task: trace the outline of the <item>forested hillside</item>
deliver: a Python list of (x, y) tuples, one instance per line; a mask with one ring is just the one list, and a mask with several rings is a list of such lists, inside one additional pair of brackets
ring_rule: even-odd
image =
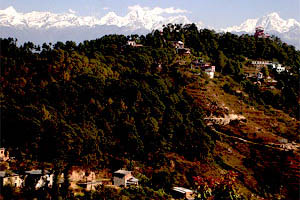
[[(215, 156), (217, 135), (215, 131), (204, 122), (205, 108), (187, 90), (188, 85), (195, 84), (197, 88), (210, 81), (202, 72), (200, 76), (191, 75), (189, 67), (181, 64), (182, 60), (187, 64), (195, 57), (200, 57), (216, 65), (219, 76), (230, 78), (223, 90), (229, 94), (234, 86), (238, 86), (249, 95), (248, 104), (277, 108), (299, 121), (299, 78), (300, 52), (293, 47), (281, 42), (279, 38), (257, 39), (249, 35), (238, 36), (228, 33), (216, 33), (208, 29), (198, 30), (194, 24), (185, 26), (168, 24), (161, 32), (157, 30), (145, 36), (132, 35), (127, 37), (122, 35), (111, 35), (78, 44), (71, 41), (65, 43), (45, 44), (41, 47), (29, 42), (17, 47), (17, 39), (0, 39), (1, 53), (1, 145), (9, 148), (14, 156), (25, 166), (30, 166), (34, 163), (47, 163), (53, 168), (61, 172), (75, 166), (83, 166), (88, 168), (116, 170), (125, 166), (129, 169), (144, 168), (144, 183), (151, 192), (144, 190), (145, 196), (158, 195), (157, 199), (168, 198), (166, 194), (155, 194), (160, 189), (166, 190), (176, 184), (194, 187), (194, 176), (200, 175), (202, 163), (218, 163)], [(243, 78), (243, 67), (249, 59), (275, 60), (291, 68), (289, 72), (275, 75), (278, 83), (275, 90), (260, 90), (258, 86)], [(177, 54), (170, 41), (182, 40), (191, 49), (192, 55), (188, 57), (182, 57)], [(169, 166), (170, 155), (182, 160), (181, 167), (173, 169)], [(130, 40), (134, 40), (143, 45), (142, 47), (132, 47), (125, 44)], [(293, 132), (290, 137), (299, 140), (299, 136)], [(118, 195), (129, 196), (133, 191)]]

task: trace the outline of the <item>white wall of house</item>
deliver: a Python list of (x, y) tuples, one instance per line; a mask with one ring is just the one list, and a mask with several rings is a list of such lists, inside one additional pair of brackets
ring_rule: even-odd
[(113, 184), (116, 186), (125, 186), (126, 188), (125, 178), (123, 178), (125, 177), (121, 178), (114, 176), (113, 180)]
[(281, 73), (281, 72), (285, 71), (285, 67), (281, 67), (283, 66), (280, 64), (278, 64), (276, 69), (277, 73)]
[(9, 185), (15, 187), (21, 187), (23, 186), (23, 182), (24, 180), (19, 177), (21, 176), (11, 176), (7, 177), (4, 177), (3, 180), (3, 186)]
[(41, 176), (38, 182), (35, 187), (36, 189), (46, 186), (47, 183), (49, 184), (47, 185), (48, 187), (52, 187), (53, 185), (53, 176), (55, 175), (51, 174), (51, 175), (46, 174), (48, 175)]
[(209, 78), (213, 79), (214, 77), (214, 72), (212, 71), (207, 71), (205, 72), (209, 77)]

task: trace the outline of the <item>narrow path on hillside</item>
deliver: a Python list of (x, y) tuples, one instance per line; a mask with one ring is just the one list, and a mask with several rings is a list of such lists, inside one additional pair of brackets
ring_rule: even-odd
[[(213, 129), (216, 133), (222, 136), (223, 136), (235, 139), (240, 141), (246, 143), (253, 145), (262, 146), (268, 148), (279, 150), (285, 151), (288, 149), (284, 148), (273, 146), (269, 144), (262, 144), (258, 143), (245, 139), (241, 137), (229, 135), (218, 131), (214, 129)], [(290, 150), (298, 152), (299, 148), (300, 147), (295, 147), (295, 148)]]

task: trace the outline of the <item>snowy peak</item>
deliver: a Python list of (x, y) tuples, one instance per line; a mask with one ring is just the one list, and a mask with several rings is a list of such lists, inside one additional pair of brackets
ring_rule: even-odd
[(255, 27), (259, 26), (264, 27), (267, 32), (274, 32), (283, 33), (288, 32), (292, 29), (296, 27), (300, 27), (300, 23), (295, 20), (296, 19), (291, 19), (285, 20), (280, 17), (278, 13), (274, 12), (260, 18), (254, 19), (249, 19), (244, 22), (239, 26), (234, 26), (223, 29), (222, 30), (222, 31), (233, 32), (241, 32), (254, 33), (255, 29)]
[(42, 28), (46, 29), (53, 28), (59, 28), (76, 27), (83, 26), (94, 27), (98, 25), (113, 25), (119, 27), (127, 27), (130, 29), (142, 29), (151, 30), (156, 29), (164, 24), (173, 23), (191, 23), (186, 16), (178, 15), (179, 14), (187, 12), (186, 10), (176, 9), (172, 7), (168, 8), (161, 8), (157, 7), (153, 8), (146, 7), (142, 7), (138, 5), (128, 7), (129, 12), (124, 16), (118, 16), (115, 12), (110, 12), (101, 18), (94, 16), (77, 16), (75, 11), (70, 9), (65, 13), (37, 12), (35, 11), (27, 13), (21, 13), (16, 11), (13, 7), (9, 7), (6, 9), (0, 11), (0, 26), (12, 27), (17, 28), (33, 28), (37, 29)]
[(273, 12), (269, 14), (268, 13), (267, 17), (275, 19), (281, 19), (278, 13), (277, 12)]
[(254, 34), (255, 30), (255, 28), (259, 26), (264, 28), (266, 33), (268, 33), (272, 35), (275, 35), (279, 37), (284, 41), (295, 46), (298, 49), (300, 49), (300, 44), (299, 40), (300, 36), (300, 24), (297, 20), (293, 19), (289, 19), (285, 20), (280, 17), (278, 13), (274, 12), (260, 18), (253, 19), (249, 19), (244, 22), (240, 25), (238, 26), (234, 26), (223, 29), (220, 30), (226, 32), (241, 33), (245, 33)]
[[(188, 17), (183, 15), (189, 11), (172, 7), (166, 8), (155, 7), (153, 8), (135, 5), (128, 7), (128, 13), (123, 16), (118, 15), (114, 12), (108, 12), (103, 17), (91, 16), (78, 16), (76, 12), (70, 9), (63, 13), (42, 12), (34, 11), (27, 13), (18, 12), (15, 8), (11, 6), (3, 10), (0, 10), (0, 37), (17, 37), (19, 41), (48, 42), (52, 42), (64, 40), (69, 40), (82, 41), (88, 39), (93, 39), (102, 35), (114, 33), (127, 34), (137, 33), (144, 34), (153, 30), (162, 28), (162, 26), (170, 23), (175, 24), (187, 24), (194, 23)], [(226, 28), (219, 30), (222, 31), (236, 33), (245, 33), (254, 34), (256, 26), (260, 26), (264, 27), (266, 33), (280, 37), (284, 41), (295, 46), (300, 50), (300, 45), (299, 41), (300, 35), (300, 23), (294, 19), (282, 19), (278, 13), (274, 12), (260, 18), (248, 19), (240, 25)], [(213, 27), (207, 26), (200, 21), (196, 24), (198, 28), (206, 28), (213, 29)]]
[(11, 6), (3, 10), (0, 10), (0, 14), (4, 13), (2, 14), (13, 15), (14, 15), (18, 12), (14, 9), (15, 8)]

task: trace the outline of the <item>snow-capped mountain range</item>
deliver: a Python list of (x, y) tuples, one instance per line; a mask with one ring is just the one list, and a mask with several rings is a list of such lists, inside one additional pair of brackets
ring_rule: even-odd
[(112, 25), (120, 27), (127, 27), (133, 29), (137, 29), (144, 28), (150, 30), (160, 28), (163, 24), (171, 22), (179, 22), (184, 24), (192, 22), (185, 16), (181, 15), (165, 17), (161, 14), (178, 14), (187, 12), (186, 10), (176, 9), (172, 7), (164, 9), (157, 7), (152, 9), (147, 7), (142, 7), (138, 5), (128, 7), (129, 10), (128, 14), (123, 17), (118, 15), (114, 12), (110, 12), (101, 18), (93, 16), (77, 16), (75, 12), (71, 10), (68, 11), (70, 12), (58, 14), (49, 12), (38, 12), (34, 11), (29, 13), (21, 13), (16, 11), (13, 7), (9, 7), (6, 9), (0, 11), (0, 25), (10, 27), (12, 26), (20, 28), (43, 28), (47, 29), (52, 28), (62, 28), (84, 26), (90, 27), (94, 27), (98, 25)]
[[(78, 16), (73, 10), (63, 13), (39, 12), (35, 11), (27, 13), (23, 13), (16, 11), (12, 6), (0, 11), (0, 37), (17, 37), (20, 43), (27, 41), (31, 41), (40, 44), (44, 42), (51, 42), (71, 40), (78, 42), (85, 40), (94, 39), (102, 36), (106, 34), (133, 34), (131, 33), (144, 34), (156, 29), (161, 29), (162, 25), (170, 23), (185, 24), (194, 23), (183, 14), (188, 12), (188, 11), (171, 7), (169, 8), (160, 8), (158, 7), (152, 8), (135, 5), (128, 8), (129, 12), (124, 16), (118, 16), (115, 12), (110, 12), (102, 17), (92, 16)], [(284, 41), (295, 46), (300, 49), (299, 39), (300, 37), (300, 23), (294, 19), (283, 20), (277, 13), (272, 13), (261, 18), (247, 20), (239, 26), (228, 27), (217, 31), (233, 32), (239, 34), (246, 33), (253, 34), (256, 26), (260, 26), (264, 27), (266, 32), (278, 36)], [(194, 22), (198, 28), (210, 27), (205, 25), (201, 22)]]
[(285, 20), (280, 17), (278, 13), (274, 12), (260, 18), (246, 20), (245, 22), (238, 26), (234, 26), (222, 29), (220, 30), (226, 32), (230, 32), (239, 34), (246, 33), (254, 33), (256, 27), (260, 26), (264, 28), (266, 33), (268, 33), (271, 35), (275, 35), (279, 37), (284, 41), (295, 46), (298, 49), (300, 49), (300, 22), (294, 19), (291, 19)]

